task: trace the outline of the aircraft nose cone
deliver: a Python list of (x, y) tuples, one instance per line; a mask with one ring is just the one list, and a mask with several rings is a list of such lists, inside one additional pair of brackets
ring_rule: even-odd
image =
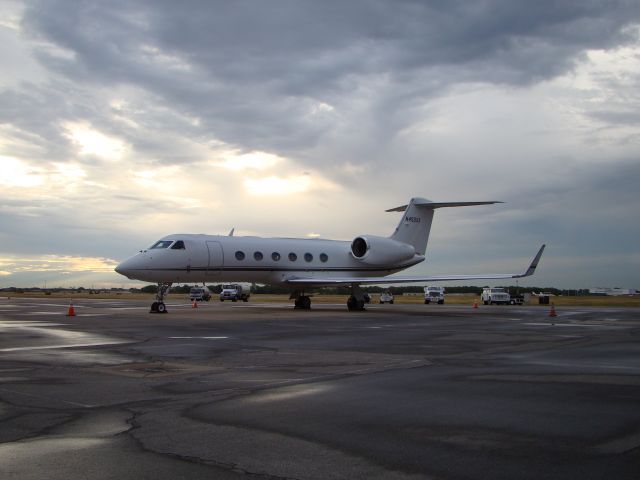
[(126, 265), (127, 261), (123, 261), (116, 266), (115, 269), (116, 272), (122, 275), (126, 275), (126, 271), (127, 271)]
[(115, 267), (115, 271), (120, 274), (129, 277), (132, 275), (135, 270), (139, 270), (141, 267), (140, 263), (140, 259), (134, 256), (134, 257), (128, 259), (123, 261)]
[(149, 259), (145, 253), (140, 253), (123, 261), (114, 268), (116, 272), (130, 279), (134, 279), (145, 280), (145, 273), (149, 267), (150, 257)]

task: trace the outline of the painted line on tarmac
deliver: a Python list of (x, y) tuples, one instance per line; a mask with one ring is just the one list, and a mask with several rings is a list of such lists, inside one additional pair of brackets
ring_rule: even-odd
[(147, 310), (150, 308), (146, 306), (142, 306), (140, 307), (109, 307), (104, 309), (113, 310)]
[(64, 312), (49, 312), (37, 311), (35, 312), (25, 312), (17, 313), (14, 315), (21, 316), (27, 316), (46, 315), (63, 315), (67, 314)]
[(167, 338), (171, 339), (227, 339), (230, 337), (224, 336), (174, 336), (170, 337)]
[(600, 369), (617, 370), (640, 371), (639, 367), (627, 365), (608, 364), (588, 362), (583, 363), (575, 362), (556, 361), (550, 360), (546, 361), (541, 360), (537, 361), (525, 361), (526, 364), (533, 365), (554, 366), (568, 368), (576, 368), (581, 369), (588, 368), (596, 370)]
[(53, 345), (39, 346), (17, 347), (6, 348), (0, 349), (0, 352), (17, 352), (22, 351), (45, 350), (56, 349), (73, 348), (77, 348), (97, 346), (110, 345), (115, 345), (129, 343), (136, 343), (129, 341), (113, 341), (109, 342), (95, 342), (87, 343), (69, 344)]
[(577, 324), (555, 323), (531, 322), (523, 323), (523, 325), (538, 326), (542, 326), (567, 327), (593, 328), (605, 329), (620, 328), (631, 328), (627, 326), (617, 325), (590, 324)]

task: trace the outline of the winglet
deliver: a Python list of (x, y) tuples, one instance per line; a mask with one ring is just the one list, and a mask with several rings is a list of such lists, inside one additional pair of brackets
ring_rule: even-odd
[(520, 278), (529, 276), (533, 275), (536, 269), (546, 246), (547, 245), (543, 244), (535, 256), (533, 260), (525, 273), (516, 276), (513, 278)]

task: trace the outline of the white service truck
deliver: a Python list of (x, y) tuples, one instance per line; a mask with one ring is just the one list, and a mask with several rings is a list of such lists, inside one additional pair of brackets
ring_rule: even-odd
[(189, 297), (191, 302), (196, 301), (206, 301), (208, 302), (211, 298), (211, 294), (207, 287), (192, 287), (190, 291)]
[(483, 305), (502, 304), (510, 304), (511, 300), (510, 294), (503, 288), (497, 287), (488, 287), (483, 289), (482, 296)]
[(425, 286), (424, 289), (424, 303), (429, 304), (432, 302), (439, 304), (444, 304), (445, 294), (445, 288), (438, 286)]
[(225, 300), (230, 300), (234, 302), (241, 300), (247, 302), (250, 296), (249, 289), (243, 288), (243, 286), (239, 284), (228, 284), (223, 286), (220, 295), (220, 301), (222, 302)]

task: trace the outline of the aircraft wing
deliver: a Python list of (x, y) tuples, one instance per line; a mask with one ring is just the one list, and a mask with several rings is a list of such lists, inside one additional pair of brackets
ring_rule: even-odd
[(463, 275), (417, 276), (397, 276), (375, 277), (307, 277), (291, 278), (285, 282), (291, 285), (312, 286), (346, 285), (353, 284), (408, 283), (421, 282), (433, 282), (463, 280), (491, 279), (521, 278), (533, 275), (545, 248), (546, 245), (542, 245), (529, 266), (524, 273), (490, 274)]

